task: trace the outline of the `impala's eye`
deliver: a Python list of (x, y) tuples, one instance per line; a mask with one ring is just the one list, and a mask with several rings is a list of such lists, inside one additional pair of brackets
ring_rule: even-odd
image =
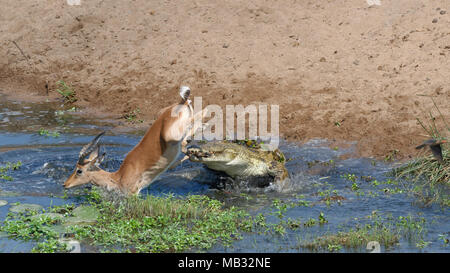
[(79, 168), (76, 172), (76, 174), (79, 174), (77, 175), (82, 174), (83, 171), (80, 169)]

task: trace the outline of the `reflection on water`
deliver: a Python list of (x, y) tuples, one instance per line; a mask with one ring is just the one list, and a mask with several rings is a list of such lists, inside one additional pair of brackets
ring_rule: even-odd
[[(286, 166), (290, 175), (291, 182), (288, 192), (279, 192), (268, 189), (261, 191), (231, 192), (216, 190), (210, 186), (219, 178), (217, 174), (191, 162), (185, 162), (164, 174), (148, 188), (143, 190), (142, 194), (160, 195), (169, 193), (183, 196), (189, 194), (205, 194), (224, 201), (228, 205), (241, 206), (253, 214), (272, 212), (272, 202), (277, 199), (283, 202), (295, 202), (300, 199), (310, 201), (313, 206), (307, 207), (300, 206), (287, 209), (285, 217), (305, 221), (310, 218), (316, 219), (322, 212), (328, 221), (326, 225), (287, 231), (285, 236), (245, 234), (242, 240), (237, 240), (230, 248), (219, 245), (208, 251), (219, 252), (301, 252), (307, 250), (298, 248), (299, 238), (313, 238), (326, 233), (334, 233), (346, 227), (352, 227), (375, 210), (380, 214), (390, 214), (394, 217), (412, 215), (419, 215), (427, 220), (427, 233), (423, 241), (432, 242), (423, 250), (433, 252), (448, 252), (439, 237), (443, 234), (449, 236), (450, 225), (448, 211), (437, 207), (424, 208), (414, 204), (414, 199), (402, 193), (388, 191), (396, 188), (386, 183), (376, 186), (373, 181), (387, 181), (386, 173), (391, 169), (391, 165), (368, 158), (346, 158), (342, 156), (354, 153), (355, 143), (349, 143), (349, 149), (330, 149), (327, 141), (317, 139), (301, 145), (293, 143), (282, 143), (280, 147), (288, 159)], [(73, 170), (80, 148), (99, 132), (111, 128), (111, 124), (82, 118), (69, 111), (60, 112), (60, 106), (50, 103), (28, 104), (8, 101), (0, 96), (0, 167), (7, 162), (22, 162), (21, 168), (11, 173), (13, 181), (0, 181), (0, 199), (8, 201), (8, 205), (0, 207), (0, 220), (5, 218), (11, 203), (17, 202), (38, 204), (45, 206), (76, 202), (72, 197), (66, 200), (56, 197), (64, 194), (63, 182)], [(103, 150), (108, 154), (102, 166), (109, 171), (117, 170), (126, 154), (140, 139), (134, 135), (108, 135), (101, 140)], [(0, 234), (0, 252), (27, 252), (33, 247), (33, 243), (10, 240)], [(384, 251), (403, 252), (415, 252), (420, 251), (415, 245), (402, 240), (399, 245)], [(327, 205), (323, 200), (326, 193), (340, 196), (341, 200)], [(40, 128), (60, 132), (58, 137), (39, 135)], [(268, 221), (276, 222), (278, 218), (269, 216)], [(364, 248), (358, 251), (366, 252)]]

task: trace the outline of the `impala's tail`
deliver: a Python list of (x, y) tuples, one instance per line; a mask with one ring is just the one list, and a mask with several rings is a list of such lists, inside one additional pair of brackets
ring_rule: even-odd
[(188, 99), (191, 91), (189, 87), (187, 86), (181, 86), (180, 89), (180, 95), (184, 103), (187, 99)]

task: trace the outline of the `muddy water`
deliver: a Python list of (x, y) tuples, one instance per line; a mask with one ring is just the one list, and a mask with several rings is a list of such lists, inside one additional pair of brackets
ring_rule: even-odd
[[(403, 238), (399, 244), (388, 249), (381, 247), (381, 252), (448, 252), (449, 247), (442, 242), (442, 235), (449, 237), (450, 226), (448, 210), (435, 206), (425, 207), (415, 204), (413, 198), (404, 193), (386, 193), (386, 189), (395, 189), (399, 187), (386, 184), (375, 186), (368, 180), (387, 181), (387, 173), (394, 165), (366, 158), (352, 158), (356, 143), (348, 143), (348, 148), (331, 149), (326, 140), (317, 139), (304, 144), (282, 143), (281, 148), (288, 159), (286, 165), (291, 177), (289, 190), (282, 192), (271, 190), (244, 190), (240, 192), (231, 192), (216, 190), (210, 186), (217, 176), (200, 166), (190, 162), (186, 162), (163, 175), (142, 193), (157, 195), (169, 193), (182, 196), (189, 194), (205, 194), (225, 201), (227, 205), (234, 205), (244, 208), (254, 215), (261, 213), (266, 214), (269, 223), (276, 223), (280, 219), (274, 214), (273, 201), (278, 200), (289, 205), (302, 199), (311, 203), (310, 207), (298, 206), (288, 208), (283, 215), (283, 219), (300, 219), (303, 223), (311, 218), (317, 219), (322, 212), (328, 223), (294, 230), (287, 229), (285, 235), (269, 234), (244, 234), (242, 240), (236, 240), (230, 248), (218, 245), (207, 251), (220, 252), (306, 252), (311, 250), (299, 247), (300, 242), (313, 239), (318, 236), (346, 230), (364, 222), (375, 210), (380, 215), (424, 217), (426, 232), (422, 239), (429, 244), (421, 250), (415, 243)], [(114, 125), (107, 121), (100, 121), (83, 118), (71, 111), (60, 111), (64, 108), (58, 103), (39, 103), (29, 104), (11, 101), (0, 95), (0, 167), (9, 162), (22, 161), (20, 170), (11, 171), (12, 181), (0, 180), (0, 200), (6, 200), (8, 204), (0, 207), (0, 219), (4, 220), (11, 204), (16, 202), (40, 204), (45, 207), (77, 202), (75, 198), (62, 199), (58, 197), (64, 194), (62, 184), (73, 169), (81, 146), (92, 138), (98, 132), (111, 129)], [(139, 140), (139, 135), (114, 135), (110, 133), (102, 139), (102, 149), (108, 154), (103, 167), (109, 171), (116, 170), (127, 153)], [(12, 240), (0, 234), (0, 252), (29, 252), (35, 243)], [(336, 191), (342, 200), (328, 204), (322, 200), (326, 191)], [(366, 252), (365, 247), (358, 249), (341, 249), (340, 252)], [(354, 175), (356, 181), (346, 180), (345, 175)]]

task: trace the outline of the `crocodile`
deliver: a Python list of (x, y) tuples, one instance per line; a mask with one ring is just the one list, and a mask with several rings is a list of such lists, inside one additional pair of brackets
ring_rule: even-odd
[(280, 185), (289, 177), (288, 172), (285, 167), (285, 158), (283, 153), (278, 148), (272, 151), (263, 149), (254, 145), (244, 145), (228, 141), (220, 141), (216, 142), (210, 142), (199, 145), (192, 145), (188, 147), (185, 153), (189, 158), (190, 161), (203, 163), (207, 168), (227, 174), (231, 178), (235, 181), (247, 181), (249, 186), (264, 187), (268, 186), (274, 183)]

